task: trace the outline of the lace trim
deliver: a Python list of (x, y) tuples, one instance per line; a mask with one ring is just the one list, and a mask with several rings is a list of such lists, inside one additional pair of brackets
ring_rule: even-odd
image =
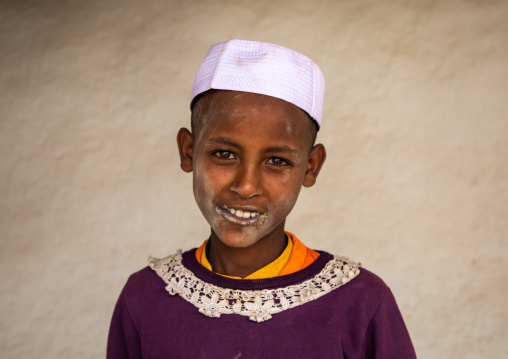
[(189, 270), (182, 265), (182, 252), (178, 250), (176, 254), (160, 259), (149, 257), (149, 266), (167, 283), (166, 290), (172, 295), (178, 295), (198, 308), (199, 312), (209, 317), (219, 318), (223, 314), (237, 314), (249, 317), (252, 321), (261, 322), (271, 319), (272, 315), (298, 306), (317, 299), (347, 283), (359, 274), (361, 264), (353, 262), (347, 258), (334, 256), (325, 266), (321, 272), (314, 277), (302, 283), (281, 288), (249, 291), (224, 288), (208, 283), (198, 278)]

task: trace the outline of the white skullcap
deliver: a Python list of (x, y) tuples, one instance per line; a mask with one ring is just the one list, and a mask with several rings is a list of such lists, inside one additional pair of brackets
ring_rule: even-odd
[(282, 99), (295, 105), (307, 112), (317, 123), (319, 128), (321, 124), (325, 87), (324, 76), (318, 66), (308, 57), (297, 52), (279, 45), (268, 43), (235, 39), (225, 42), (216, 44), (211, 47), (204, 59), (195, 78), (191, 96), (191, 104), (196, 96), (210, 89), (241, 91), (262, 94)]

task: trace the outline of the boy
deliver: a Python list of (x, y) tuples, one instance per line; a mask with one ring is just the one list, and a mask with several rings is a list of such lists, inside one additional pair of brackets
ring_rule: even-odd
[(200, 248), (159, 259), (150, 259), (149, 266), (130, 277), (120, 296), (113, 315), (108, 342), (107, 358), (416, 358), (410, 338), (390, 290), (378, 277), (346, 258), (312, 250), (303, 245), (296, 236), (284, 231), (285, 220), (296, 202), (301, 187), (314, 184), (326, 157), (324, 145), (314, 143), (321, 121), (324, 92), (324, 79), (318, 67), (307, 57), (278, 45), (249, 41), (234, 40), (212, 46), (200, 67), (193, 86), (191, 130), (181, 129), (177, 138), (182, 170), (193, 173), (193, 189), (197, 204), (211, 227), (211, 236)]

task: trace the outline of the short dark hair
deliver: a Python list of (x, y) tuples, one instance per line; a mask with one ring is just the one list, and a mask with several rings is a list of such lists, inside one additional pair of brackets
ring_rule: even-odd
[[(202, 100), (206, 97), (217, 90), (211, 89), (196, 96), (193, 100), (191, 104), (191, 131), (193, 135), (199, 126), (199, 122), (202, 118), (202, 113), (204, 101)], [(306, 112), (304, 111), (309, 119), (312, 123), (312, 127), (311, 125), (310, 128), (312, 139), (312, 144), (311, 148), (314, 147), (316, 141), (318, 129), (318, 125), (314, 119)]]
[(203, 98), (210, 94), (216, 91), (212, 89), (204, 92), (196, 96), (193, 100), (191, 104), (191, 130), (192, 134), (194, 134), (197, 126), (198, 124), (199, 118), (201, 118), (203, 106), (204, 101), (202, 101)]

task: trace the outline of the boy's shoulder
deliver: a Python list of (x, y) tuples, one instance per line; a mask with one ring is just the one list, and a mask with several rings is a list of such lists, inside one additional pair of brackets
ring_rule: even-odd
[(148, 265), (140, 270), (131, 274), (128, 278), (123, 291), (128, 290), (130, 294), (130, 292), (134, 293), (142, 291), (148, 291), (155, 287), (159, 287), (161, 283), (160, 278)]
[(358, 278), (359, 279), (358, 283), (367, 288), (371, 291), (380, 292), (380, 293), (385, 291), (389, 288), (382, 278), (378, 276), (378, 275), (367, 269), (362, 266), (360, 274)]

